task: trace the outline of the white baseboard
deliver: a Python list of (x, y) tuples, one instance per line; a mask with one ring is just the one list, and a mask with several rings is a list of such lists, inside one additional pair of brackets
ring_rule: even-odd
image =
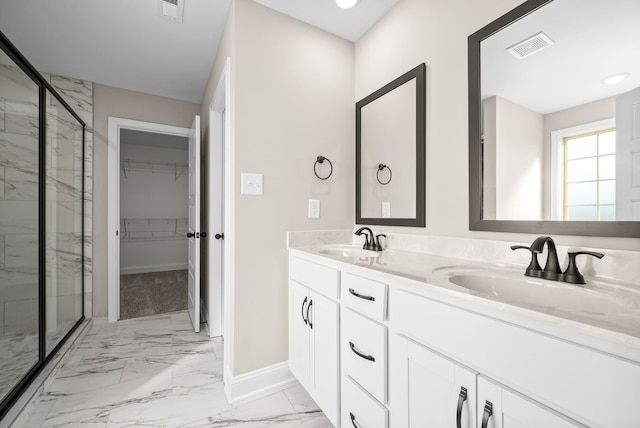
[(184, 270), (188, 269), (188, 263), (178, 263), (176, 264), (153, 265), (147, 266), (129, 267), (120, 269), (120, 275), (135, 274), (143, 273), (160, 272), (178, 270)]
[(271, 394), (282, 391), (295, 384), (296, 380), (293, 376), (289, 369), (288, 361), (234, 377), (230, 373), (228, 366), (225, 365), (224, 377), (225, 391), (229, 404), (236, 405), (264, 397)]

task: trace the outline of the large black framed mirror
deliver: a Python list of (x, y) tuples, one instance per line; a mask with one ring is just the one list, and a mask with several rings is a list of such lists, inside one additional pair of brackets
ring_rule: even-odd
[(389, 83), (356, 103), (356, 224), (425, 227), (425, 208), (426, 96), (426, 65), (423, 63)]
[(640, 14), (640, 2), (633, 0), (529, 0), (468, 37), (469, 120), (469, 230), (620, 237), (640, 237), (640, 50), (637, 44), (640, 34), (637, 18)]

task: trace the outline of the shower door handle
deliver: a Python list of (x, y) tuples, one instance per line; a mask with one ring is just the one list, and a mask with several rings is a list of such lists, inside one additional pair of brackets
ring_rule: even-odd
[(216, 240), (223, 239), (224, 239), (224, 233), (220, 234), (215, 234), (214, 236)]

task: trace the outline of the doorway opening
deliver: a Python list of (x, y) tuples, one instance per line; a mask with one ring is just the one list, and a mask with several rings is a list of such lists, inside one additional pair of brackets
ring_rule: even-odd
[[(179, 272), (187, 268), (187, 231), (186, 222), (188, 206), (186, 185), (189, 171), (186, 156), (191, 129), (140, 121), (109, 117), (108, 181), (108, 318), (110, 322), (131, 317), (130, 312), (121, 315), (121, 275), (131, 275), (148, 274), (146, 280), (157, 284), (178, 282)], [(140, 292), (147, 295), (147, 306), (156, 306), (155, 301), (161, 300), (157, 288)], [(140, 285), (141, 278), (129, 277), (129, 282)], [(188, 298), (186, 290), (181, 300)], [(168, 284), (159, 288), (171, 288)]]
[(120, 134), (120, 319), (127, 319), (178, 311), (187, 310), (188, 277), (187, 273), (188, 253), (187, 244), (188, 222), (188, 137), (122, 128)]

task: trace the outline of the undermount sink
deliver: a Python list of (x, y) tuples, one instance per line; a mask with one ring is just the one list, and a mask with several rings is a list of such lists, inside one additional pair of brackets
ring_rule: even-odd
[(379, 257), (382, 253), (378, 251), (366, 250), (360, 247), (352, 245), (338, 245), (334, 246), (328, 246), (318, 251), (321, 254), (338, 257), (353, 258), (372, 258)]
[(591, 315), (619, 315), (637, 311), (640, 307), (639, 296), (615, 290), (608, 290), (604, 287), (596, 286), (587, 288), (565, 283), (527, 277), (510, 273), (488, 271), (454, 272), (445, 275), (449, 282), (466, 289), (479, 296), (522, 307), (534, 309), (541, 309), (546, 312), (564, 312), (579, 313)]

